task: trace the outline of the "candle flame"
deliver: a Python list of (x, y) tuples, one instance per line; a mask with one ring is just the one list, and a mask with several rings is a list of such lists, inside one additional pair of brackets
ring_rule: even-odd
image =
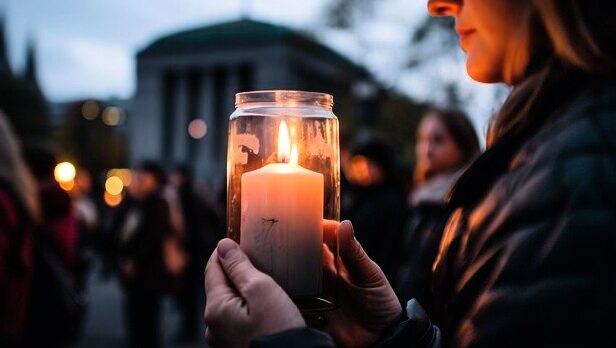
[(293, 145), (292, 148), (291, 152), (290, 159), (289, 163), (295, 165), (299, 164), (298, 163), (298, 150), (296, 145)]
[(291, 149), (288, 128), (284, 119), (280, 124), (279, 128), (278, 139), (278, 162), (285, 163), (289, 162)]

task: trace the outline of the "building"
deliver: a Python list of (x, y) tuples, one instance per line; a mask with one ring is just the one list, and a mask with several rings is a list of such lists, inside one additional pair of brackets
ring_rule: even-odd
[[(190, 163), (193, 167), (197, 178), (217, 190), (223, 189), (226, 175), (226, 143), (228, 119), (234, 108), (234, 93), (252, 90), (289, 89), (325, 92), (335, 95), (334, 111), (340, 119), (349, 119), (346, 123), (351, 124), (356, 105), (353, 93), (358, 84), (364, 86), (374, 84), (366, 71), (332, 50), (306, 35), (282, 26), (250, 20), (240, 20), (180, 32), (159, 38), (137, 53), (137, 89), (132, 117), (128, 119), (131, 136), (131, 157), (134, 162), (143, 159), (154, 159), (168, 165), (176, 163)], [(202, 119), (207, 127), (207, 133), (202, 139), (193, 139), (188, 132), (188, 125), (195, 119)]]

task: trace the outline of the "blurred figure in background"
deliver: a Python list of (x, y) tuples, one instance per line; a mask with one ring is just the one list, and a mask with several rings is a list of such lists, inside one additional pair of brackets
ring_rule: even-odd
[(458, 110), (434, 109), (425, 114), (419, 125), (417, 133), (416, 156), (417, 161), (414, 176), (414, 187), (409, 197), (411, 215), (405, 231), (404, 256), (404, 264), (400, 272), (397, 293), (398, 297), (405, 301), (410, 298), (417, 298), (429, 315), (434, 313), (434, 300), (431, 289), (432, 265), (436, 257), (444, 228), (449, 216), (445, 200), (451, 187), (466, 166), (478, 155), (480, 150), (478, 138), (472, 124), (465, 114)]
[(132, 183), (128, 188), (129, 196), (121, 205), (113, 225), (121, 279), (125, 294), (125, 311), (130, 347), (161, 347), (160, 321), (161, 311), (161, 299), (166, 282), (163, 254), (164, 239), (173, 234), (168, 203), (162, 196), (162, 190), (166, 181), (163, 169), (153, 162), (144, 162), (135, 168)]
[(42, 223), (39, 229), (35, 230), (35, 257), (32, 293), (32, 303), (29, 327), (30, 333), (28, 338), (30, 346), (60, 347), (72, 342), (81, 334), (86, 303), (86, 295), (78, 290), (77, 283), (83, 283), (84, 274), (80, 271), (83, 267), (82, 250), (78, 250), (78, 226), (75, 211), (70, 197), (54, 179), (54, 170), (57, 163), (56, 156), (45, 146), (27, 146), (22, 150), (27, 163), (37, 182), (39, 198), (42, 215)]
[(4, 115), (0, 111), (0, 347), (16, 347), (23, 346), (26, 335), (26, 327), (31, 299), (33, 264), (33, 230), (40, 217), (37, 189), (35, 181), (31, 176), (21, 155), (17, 141), (10, 128)]
[(354, 222), (355, 232), (357, 237), (373, 260), (378, 263), (387, 277), (393, 283), (403, 258), (402, 251), (403, 230), (407, 215), (407, 206), (404, 188), (398, 169), (398, 163), (393, 150), (383, 141), (377, 138), (370, 138), (356, 145), (351, 152), (351, 173), (350, 178), (354, 186), (353, 191), (352, 203), (346, 211), (342, 212), (342, 219), (349, 219)]
[(180, 331), (175, 334), (176, 343), (184, 343), (198, 341), (201, 337), (200, 327), (202, 310), (204, 303), (202, 287), (203, 281), (203, 270), (209, 254), (213, 251), (219, 238), (217, 235), (219, 222), (214, 210), (210, 208), (203, 198), (198, 195), (193, 181), (191, 168), (186, 165), (177, 165), (170, 172), (169, 179), (170, 185), (176, 190), (177, 194), (183, 227), (182, 233), (183, 241), (182, 245), (187, 257), (187, 264), (181, 276), (178, 290), (176, 294), (176, 299), (181, 315)]
[(80, 274), (79, 279), (78, 288), (84, 290), (86, 286), (87, 276), (93, 262), (93, 257), (92, 255), (95, 238), (99, 235), (99, 215), (98, 210), (93, 200), (90, 196), (91, 187), (92, 185), (90, 173), (84, 169), (79, 169), (76, 174), (74, 187), (71, 193), (73, 200), (78, 226), (78, 242), (77, 240), (78, 249), (82, 255), (81, 260), (80, 267), (78, 271)]

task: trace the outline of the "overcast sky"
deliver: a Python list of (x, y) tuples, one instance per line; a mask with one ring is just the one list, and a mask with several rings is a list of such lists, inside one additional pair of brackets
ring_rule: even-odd
[[(438, 76), (461, 81), (463, 92), (475, 93), (478, 86), (467, 78), (462, 63), (455, 66), (446, 65), (420, 75), (399, 74), (406, 58), (404, 53), (409, 44), (411, 29), (425, 14), (426, 0), (378, 0), (371, 20), (366, 22), (356, 34), (323, 29), (323, 12), (329, 0), (59, 0), (0, 0), (0, 13), (4, 13), (11, 63), (17, 70), (22, 69), (28, 40), (33, 40), (37, 51), (39, 79), (46, 97), (54, 102), (85, 97), (104, 98), (130, 98), (135, 92), (135, 55), (138, 50), (162, 35), (189, 28), (240, 18), (246, 13), (253, 19), (270, 21), (314, 33), (322, 41), (351, 59), (366, 66), (383, 82), (419, 99), (430, 99), (433, 90), (430, 85), (430, 77)], [(490, 94), (482, 94), (474, 100), (472, 116), (480, 129), (493, 107), (489, 102)]]

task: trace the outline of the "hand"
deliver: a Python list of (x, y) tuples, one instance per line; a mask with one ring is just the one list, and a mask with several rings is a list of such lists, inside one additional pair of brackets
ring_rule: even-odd
[(247, 347), (254, 338), (279, 332), (294, 328), (306, 327), (305, 322), (298, 309), (281, 287), (276, 284), (272, 278), (256, 269), (234, 241), (227, 239), (222, 239), (211, 256), (205, 270), (205, 281), (206, 303), (205, 313), (206, 333), (206, 341), (210, 346), (233, 347)]
[(339, 268), (339, 280), (340, 292), (338, 300), (339, 306), (335, 311), (326, 314), (326, 323), (322, 329), (331, 335), (338, 345), (345, 347), (364, 347), (369, 346), (376, 342), (383, 332), (397, 321), (402, 313), (401, 305), (387, 279), (377, 264), (370, 259), (354, 236), (352, 224), (348, 221), (333, 225), (326, 220), (325, 227), (325, 234), (331, 233), (337, 226), (340, 255), (342, 262)]

